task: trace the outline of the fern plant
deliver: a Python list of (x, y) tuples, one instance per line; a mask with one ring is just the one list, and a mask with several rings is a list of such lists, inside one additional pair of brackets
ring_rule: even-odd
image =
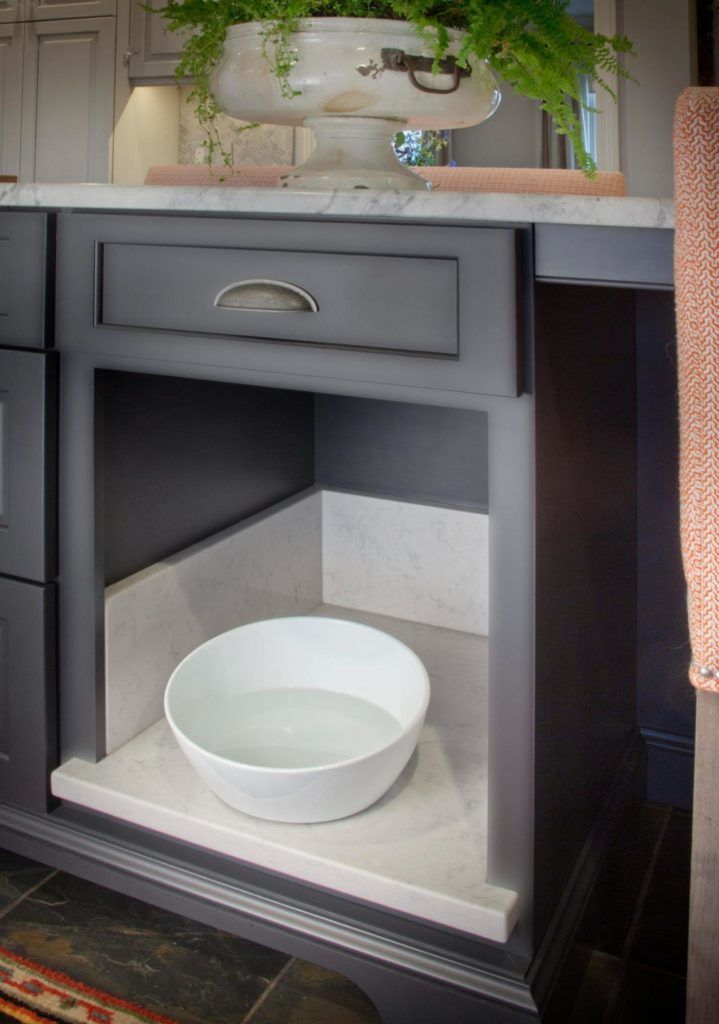
[(575, 112), (582, 101), (578, 76), (589, 75), (615, 100), (604, 75), (630, 77), (619, 58), (634, 51), (631, 41), (624, 36), (607, 37), (587, 30), (568, 14), (569, 0), (168, 0), (158, 11), (171, 31), (188, 31), (177, 73), (178, 78), (191, 77), (194, 83), (191, 95), (199, 122), (206, 131), (208, 162), (218, 149), (222, 151), (214, 121), (220, 111), (211, 92), (211, 74), (221, 56), (227, 27), (240, 22), (262, 22), (266, 52), (286, 97), (297, 95), (290, 80), (294, 57), (291, 37), (301, 19), (309, 17), (363, 17), (410, 21), (431, 47), (437, 63), (445, 56), (449, 45), (448, 28), (465, 32), (456, 60), (464, 67), (471, 56), (486, 61), (501, 79), (519, 93), (536, 101), (551, 117), (557, 132), (570, 137), (578, 164), (590, 176), (596, 167), (584, 144), (580, 119)]

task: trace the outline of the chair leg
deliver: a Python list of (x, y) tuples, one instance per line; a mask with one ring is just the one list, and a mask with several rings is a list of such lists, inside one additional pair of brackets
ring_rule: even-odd
[(719, 694), (697, 690), (697, 712), (693, 820), (687, 990), (687, 1024), (715, 1024), (719, 1019)]

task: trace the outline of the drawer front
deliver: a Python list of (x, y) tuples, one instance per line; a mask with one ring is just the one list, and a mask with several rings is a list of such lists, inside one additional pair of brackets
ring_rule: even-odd
[(52, 355), (0, 349), (0, 573), (41, 581), (49, 579), (55, 571), (54, 514), (54, 489), (51, 484), (54, 455), (54, 422), (55, 360)]
[(46, 281), (48, 218), (44, 213), (0, 212), (0, 344), (16, 346), (43, 347), (48, 339), (46, 316)]
[(457, 259), (293, 252), (265, 250), (105, 243), (101, 249), (100, 321), (103, 325), (146, 328), (302, 342), (346, 347), (423, 352), (440, 355), (457, 356)]
[(584, 283), (593, 283), (631, 287), (651, 287), (664, 290), (673, 288), (673, 257), (674, 231), (669, 229), (629, 228), (540, 224), (536, 226), (535, 244), (536, 274), (539, 279)]
[(47, 808), (49, 772), (57, 765), (56, 709), (56, 687), (54, 657), (55, 594), (53, 585), (42, 586), (0, 578), (0, 799), (32, 810), (43, 811)]
[(58, 344), (65, 349), (227, 367), (286, 378), (303, 377), (293, 386), (322, 387), (323, 382), (359, 381), (387, 389), (422, 389), (424, 401), (428, 391), (515, 395), (520, 391), (518, 253), (521, 229), (374, 223), (315, 222), (242, 218), (156, 217), (65, 214), (58, 219)]

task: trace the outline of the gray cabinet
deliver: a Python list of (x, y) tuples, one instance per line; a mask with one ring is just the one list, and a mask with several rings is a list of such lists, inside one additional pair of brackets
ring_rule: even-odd
[(0, 0), (0, 23), (52, 20), (80, 17), (93, 17), (116, 14), (117, 0)]
[(0, 174), (18, 176), (20, 161), (22, 75), (24, 29), (24, 25), (5, 21), (4, 15), (8, 15), (8, 10), (3, 8), (3, 4), (7, 0), (0, 0)]
[(12, 23), (19, 22), (24, 20), (25, 4), (25, 0), (0, 0), (0, 24)]
[(115, 20), (109, 17), (30, 22), (26, 26), (23, 72), (22, 129), (20, 180), (41, 182), (78, 181), (105, 182), (109, 180), (109, 152), (113, 123)]
[(53, 585), (41, 586), (0, 577), (0, 800), (41, 812), (47, 807), (49, 771), (56, 762), (56, 730), (54, 648), (55, 596)]
[(106, 16), (112, 16), (116, 14), (117, 0), (25, 0), (27, 7), (27, 20), (35, 21)]
[(58, 337), (63, 348), (240, 368), (258, 373), (258, 382), (334, 391), (350, 382), (372, 397), (410, 397), (423, 401), (469, 394), (514, 396), (521, 392), (523, 332), (518, 312), (523, 304), (520, 246), (529, 233), (511, 227), (471, 227), (330, 223), (163, 217), (60, 215), (58, 230), (59, 306)]
[(47, 320), (47, 294), (46, 266), (49, 243), (47, 215), (42, 213), (0, 212), (0, 344), (16, 347), (44, 347), (49, 341), (49, 326)]
[(5, 349), (0, 352), (0, 573), (43, 582), (55, 574), (54, 511), (54, 494), (53, 475), (49, 471), (54, 462), (55, 417), (54, 413), (55, 369), (54, 355)]
[(55, 462), (56, 356), (52, 353), (23, 350), (23, 346), (40, 348), (48, 341), (46, 268), (50, 246), (48, 216), (42, 213), (4, 212), (0, 214), (0, 344), (14, 347), (0, 349), (0, 574), (0, 609), (0, 800), (31, 810), (42, 811), (48, 806), (48, 772), (56, 761), (55, 586), (50, 580), (55, 572)]
[[(130, 80), (136, 83), (161, 80), (174, 81), (174, 73), (178, 63), (183, 42), (183, 37), (166, 29), (164, 20), (144, 9), (137, 0), (131, 0), (130, 31), (130, 44), (128, 70)], [(163, 6), (162, 0), (150, 0), (151, 7), (156, 8)]]

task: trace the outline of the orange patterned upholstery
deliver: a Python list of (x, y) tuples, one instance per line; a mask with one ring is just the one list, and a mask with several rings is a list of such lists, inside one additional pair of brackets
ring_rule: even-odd
[(690, 88), (681, 93), (676, 107), (674, 130), (676, 214), (675, 264), (679, 378), (681, 539), (686, 579), (692, 659), (689, 680), (698, 688), (719, 692), (719, 88)]
[[(614, 172), (598, 172), (595, 178), (589, 179), (581, 171), (554, 169), (515, 168), (431, 167), (417, 169), (417, 173), (432, 183), (433, 188), (444, 191), (538, 194), (569, 194), (603, 196), (626, 196), (626, 184), (624, 175)], [(289, 165), (236, 165), (232, 169), (210, 170), (205, 165), (170, 165), (151, 167), (145, 179), (145, 185), (166, 185), (240, 187), (276, 187), (280, 174), (289, 171)]]

